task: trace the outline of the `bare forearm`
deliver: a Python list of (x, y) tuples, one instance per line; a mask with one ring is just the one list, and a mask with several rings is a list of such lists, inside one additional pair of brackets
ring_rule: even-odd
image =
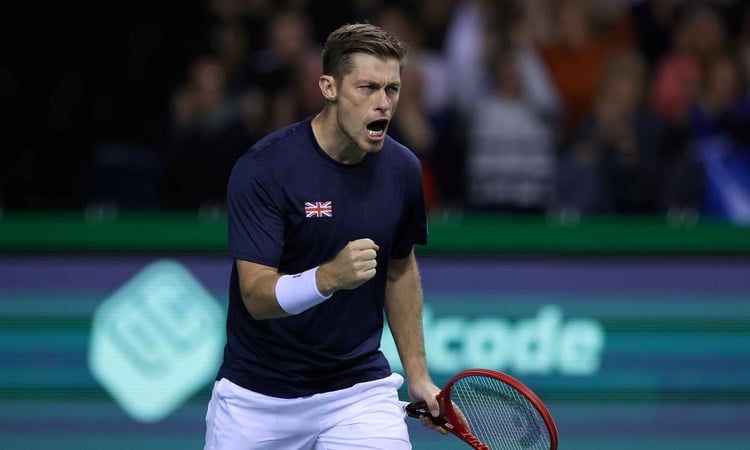
[[(275, 270), (265, 269), (256, 269), (251, 272), (246, 272), (246, 276), (240, 276), (240, 289), (244, 305), (247, 310), (253, 318), (259, 320), (283, 317), (288, 315), (280, 306), (276, 298), (275, 291), (275, 287), (280, 275)], [(242, 265), (249, 265), (251, 264), (243, 261), (238, 261), (238, 270), (242, 270)]]
[(385, 308), (387, 318), (407, 379), (410, 384), (429, 377), (426, 364), (422, 322), (422, 314), (423, 298), (420, 279), (417, 267), (412, 254), (411, 261), (404, 264), (403, 270), (389, 271), (389, 281), (386, 289)]

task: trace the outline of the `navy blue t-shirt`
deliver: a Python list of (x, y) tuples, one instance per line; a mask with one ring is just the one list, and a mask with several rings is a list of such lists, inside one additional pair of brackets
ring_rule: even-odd
[(297, 315), (276, 319), (256, 320), (247, 312), (240, 295), (236, 265), (232, 267), (224, 360), (218, 375), (255, 392), (282, 398), (298, 397), (345, 388), (360, 382), (386, 377), (392, 372), (379, 348), (384, 321), (383, 314), (388, 258), (407, 258), (413, 245), (426, 243), (427, 230), (419, 161), (410, 150), (387, 136), (381, 152), (367, 154), (359, 164), (347, 165), (337, 162), (324, 153), (315, 140), (309, 118), (271, 134), (252, 146), (235, 164), (228, 184), (229, 256), (277, 268), (282, 273), (298, 273), (331, 260), (349, 241), (369, 237), (379, 246), (376, 276), (356, 289), (336, 291), (330, 299)]

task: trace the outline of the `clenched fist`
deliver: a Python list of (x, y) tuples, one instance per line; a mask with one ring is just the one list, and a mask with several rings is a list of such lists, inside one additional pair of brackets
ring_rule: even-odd
[(316, 274), (317, 287), (321, 294), (328, 295), (339, 289), (353, 289), (361, 285), (375, 276), (377, 263), (376, 259), (379, 246), (367, 237), (349, 242), (336, 256), (333, 260), (321, 265)]

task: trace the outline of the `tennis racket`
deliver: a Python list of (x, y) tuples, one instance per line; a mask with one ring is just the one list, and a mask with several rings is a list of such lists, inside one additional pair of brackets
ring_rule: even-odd
[(439, 417), (432, 417), (424, 401), (406, 404), (407, 415), (416, 418), (425, 415), (430, 417), (434, 423), (463, 440), (476, 450), (557, 450), (558, 436), (556, 426), (549, 411), (543, 403), (528, 387), (509, 375), (496, 371), (485, 369), (470, 369), (459, 373), (449, 380), (437, 397), (441, 409)]

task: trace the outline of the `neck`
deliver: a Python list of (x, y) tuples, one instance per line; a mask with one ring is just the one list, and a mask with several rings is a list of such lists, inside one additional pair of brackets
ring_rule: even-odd
[(331, 111), (328, 104), (319, 114), (314, 117), (311, 124), (314, 137), (321, 148), (327, 155), (336, 161), (343, 164), (355, 164), (361, 162), (366, 153), (359, 149), (356, 145), (343, 131), (338, 123), (335, 111)]

